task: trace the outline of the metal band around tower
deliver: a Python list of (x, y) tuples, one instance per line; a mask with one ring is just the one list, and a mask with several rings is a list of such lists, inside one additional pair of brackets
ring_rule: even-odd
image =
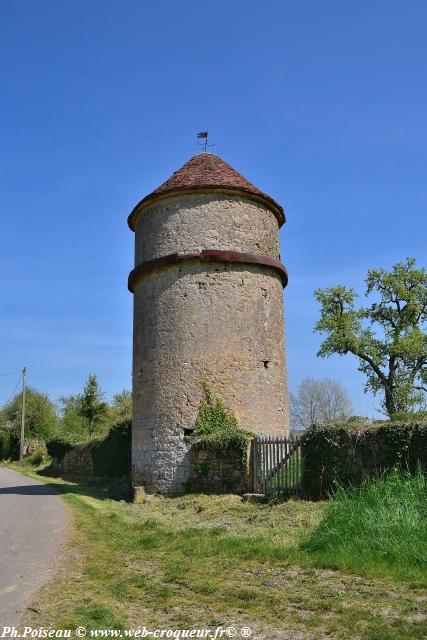
[(130, 272), (128, 280), (128, 289), (133, 293), (136, 280), (141, 276), (165, 266), (177, 264), (189, 261), (214, 262), (226, 263), (249, 264), (253, 264), (268, 267), (276, 271), (279, 275), (282, 281), (283, 287), (286, 287), (288, 280), (288, 276), (286, 268), (280, 260), (267, 256), (255, 254), (221, 250), (205, 250), (195, 253), (187, 253), (183, 254), (175, 253), (155, 259), (142, 262)]

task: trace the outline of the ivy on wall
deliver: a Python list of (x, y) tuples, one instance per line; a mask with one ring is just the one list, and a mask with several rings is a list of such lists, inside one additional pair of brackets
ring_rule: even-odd
[(66, 453), (72, 449), (84, 449), (90, 451), (93, 465), (93, 471), (96, 476), (111, 477), (120, 477), (129, 475), (131, 470), (131, 421), (127, 420), (111, 428), (108, 434), (101, 438), (79, 445), (71, 444), (63, 439), (58, 438), (54, 439), (47, 443), (47, 449), (50, 456), (60, 462), (62, 461)]
[(202, 491), (208, 493), (243, 493), (247, 479), (248, 447), (254, 435), (241, 429), (235, 416), (224, 404), (222, 400), (214, 395), (208, 384), (203, 383), (204, 397), (199, 406), (194, 433), (186, 439), (192, 446), (192, 476), (187, 483), (187, 491)]
[(302, 445), (302, 484), (305, 494), (313, 499), (319, 499), (333, 492), (337, 484), (357, 486), (368, 476), (380, 475), (396, 469), (403, 469), (413, 474), (419, 466), (427, 472), (427, 420), (418, 422), (382, 422), (369, 425), (360, 422), (313, 426), (304, 433), (301, 439)]
[(234, 452), (239, 453), (242, 461), (246, 460), (248, 446), (254, 435), (240, 428), (234, 414), (226, 408), (222, 400), (215, 396), (207, 383), (203, 383), (203, 387), (205, 396), (199, 406), (198, 413), (196, 420), (194, 433), (188, 437), (189, 442), (201, 448), (203, 447), (227, 454)]

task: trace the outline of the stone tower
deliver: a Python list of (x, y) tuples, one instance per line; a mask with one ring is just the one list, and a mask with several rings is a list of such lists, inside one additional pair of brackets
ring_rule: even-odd
[(278, 231), (285, 220), (283, 208), (254, 186), (216, 155), (205, 152), (195, 156), (158, 188), (139, 202), (128, 217), (129, 226), (135, 233), (135, 267), (129, 276), (129, 290), (134, 293), (133, 387), (133, 432), (132, 453), (134, 486), (143, 485), (147, 491), (173, 494), (181, 492), (191, 472), (189, 444), (185, 438), (194, 428), (199, 404), (203, 396), (202, 382), (206, 382), (235, 414), (241, 427), (257, 434), (286, 434), (288, 430), (288, 408), (284, 334), (283, 288), (287, 283), (286, 269), (280, 261)]

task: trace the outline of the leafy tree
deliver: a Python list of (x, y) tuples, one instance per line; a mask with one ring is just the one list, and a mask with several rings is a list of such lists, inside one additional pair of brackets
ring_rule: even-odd
[[(52, 436), (58, 424), (59, 420), (55, 407), (46, 394), (41, 393), (32, 387), (27, 387), (26, 392), (26, 412), (25, 417), (26, 437), (35, 438), (46, 440)], [(9, 404), (4, 407), (0, 414), (0, 426), (13, 428), (17, 433), (20, 427), (22, 406), (22, 396), (20, 392), (13, 398)]]
[(131, 420), (132, 416), (132, 391), (124, 389), (119, 393), (115, 394), (113, 397), (113, 401), (110, 407), (110, 420), (113, 425), (123, 422), (127, 420)]
[(292, 427), (305, 429), (309, 427), (313, 424), (320, 424), (329, 423), (340, 419), (349, 418), (351, 411), (351, 407), (349, 399), (344, 388), (339, 382), (326, 378), (322, 380), (316, 380), (311, 378), (307, 378), (299, 384), (297, 395), (290, 394), (290, 418)]
[(59, 398), (63, 408), (63, 420), (62, 431), (71, 435), (87, 435), (91, 436), (102, 429), (107, 422), (108, 406), (104, 399), (104, 394), (98, 382), (96, 375), (90, 373), (83, 389), (83, 393)]
[(314, 329), (326, 335), (318, 355), (325, 358), (333, 354), (343, 355), (349, 353), (357, 357), (360, 371), (366, 376), (365, 391), (382, 394), (382, 408), (391, 417), (397, 414), (414, 410), (423, 403), (427, 389), (427, 275), (426, 269), (416, 267), (414, 258), (408, 258), (405, 263), (397, 263), (390, 271), (375, 269), (369, 271), (366, 280), (366, 296), (373, 295), (374, 299), (370, 306), (357, 308), (355, 303), (356, 293), (351, 289), (341, 286), (316, 291), (315, 295), (321, 306), (321, 316)]
[(81, 414), (86, 420), (89, 427), (89, 432), (91, 433), (107, 414), (107, 404), (104, 400), (104, 394), (97, 380), (96, 375), (90, 374), (85, 384), (83, 393), (81, 396)]

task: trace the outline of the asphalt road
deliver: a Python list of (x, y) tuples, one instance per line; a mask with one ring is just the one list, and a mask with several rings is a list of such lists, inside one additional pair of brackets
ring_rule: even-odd
[(67, 510), (59, 495), (50, 487), (13, 471), (0, 467), (0, 632), (3, 626), (12, 626), (18, 624), (21, 614), (31, 601), (35, 593), (49, 578), (53, 571), (65, 538), (67, 519)]

